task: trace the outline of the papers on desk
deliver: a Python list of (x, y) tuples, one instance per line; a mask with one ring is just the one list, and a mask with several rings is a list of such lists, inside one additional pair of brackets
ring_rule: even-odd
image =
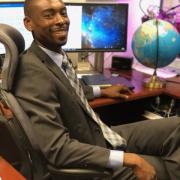
[(116, 77), (110, 76), (112, 77), (107, 77), (102, 74), (97, 74), (93, 75), (84, 75), (80, 78), (84, 81), (84, 83), (91, 86), (96, 85), (103, 87), (106, 87), (117, 84), (121, 84), (125, 85), (131, 89), (135, 88), (134, 87), (131, 82), (127, 79), (123, 77), (118, 76)]

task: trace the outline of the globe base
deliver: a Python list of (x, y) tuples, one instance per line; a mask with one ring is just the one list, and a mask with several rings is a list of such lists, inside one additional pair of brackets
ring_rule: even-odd
[(156, 76), (158, 75), (153, 75), (150, 79), (146, 80), (145, 80), (144, 84), (145, 82), (145, 87), (151, 89), (164, 88), (166, 84), (165, 83), (165, 82), (161, 80)]

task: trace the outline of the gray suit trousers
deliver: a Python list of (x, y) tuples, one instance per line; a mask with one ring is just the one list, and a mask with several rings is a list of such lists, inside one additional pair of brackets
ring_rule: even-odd
[[(111, 127), (118, 133), (127, 140), (127, 147), (126, 151), (138, 154), (145, 159), (155, 167), (157, 174), (158, 180), (180, 180), (180, 117), (174, 117), (170, 118), (166, 118), (158, 120), (149, 120), (128, 124), (117, 126)], [(117, 170), (114, 174), (113, 180), (127, 180), (136, 179), (131, 170), (132, 169), (124, 168), (126, 167), (122, 167)]]

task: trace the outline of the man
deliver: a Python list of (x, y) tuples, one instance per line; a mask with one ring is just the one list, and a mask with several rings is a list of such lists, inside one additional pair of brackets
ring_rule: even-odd
[[(61, 48), (67, 41), (69, 22), (65, 5), (61, 0), (25, 0), (25, 16), (24, 21), (25, 27), (33, 33), (34, 41), (29, 49), (22, 54), (19, 63), (14, 84), (14, 93), (31, 120), (41, 149), (46, 159), (57, 167), (82, 167), (105, 168), (111, 168), (114, 170), (113, 179), (129, 180), (133, 179), (146, 180), (165, 179), (180, 180), (180, 122), (179, 118), (168, 119), (153, 121), (147, 121), (113, 127), (114, 131), (104, 125), (98, 117), (88, 105), (74, 71), (66, 55)], [(127, 88), (123, 86), (115, 86), (101, 90), (101, 96), (118, 97), (126, 98), (122, 91), (128, 92)], [(162, 174), (159, 165), (152, 160), (151, 155), (157, 156), (161, 157), (164, 163), (164, 167), (167, 171), (168, 175)], [(84, 91), (92, 96), (92, 89), (88, 88)], [(107, 133), (111, 134), (108, 137)]]

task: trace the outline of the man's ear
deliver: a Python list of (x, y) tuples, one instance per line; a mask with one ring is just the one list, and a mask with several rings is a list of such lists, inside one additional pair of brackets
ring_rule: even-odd
[(27, 15), (24, 19), (24, 26), (25, 26), (27, 30), (32, 32), (33, 28), (32, 30), (32, 23), (30, 17), (27, 17)]

